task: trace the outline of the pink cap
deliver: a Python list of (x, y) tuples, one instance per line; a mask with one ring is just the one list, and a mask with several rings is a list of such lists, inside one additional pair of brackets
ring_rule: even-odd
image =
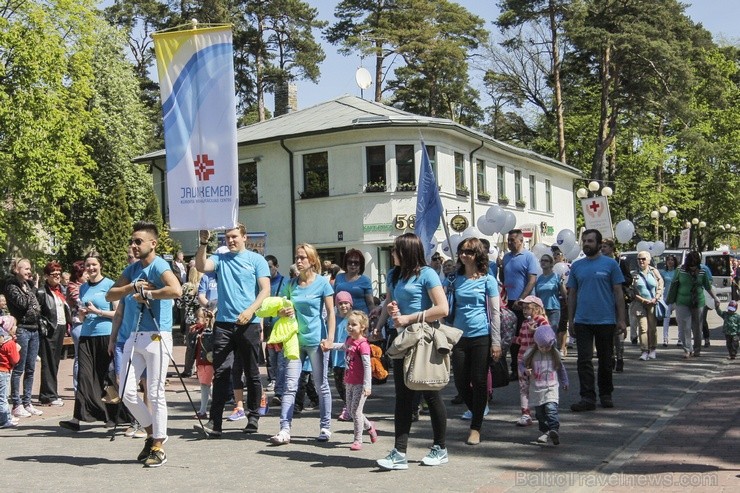
[(535, 304), (544, 309), (544, 306), (542, 300), (536, 296), (530, 295), (521, 300), (522, 303), (530, 303)]
[(348, 302), (352, 307), (353, 305), (353, 299), (350, 293), (349, 293), (345, 291), (340, 291), (336, 296), (336, 301), (337, 305), (343, 302)]

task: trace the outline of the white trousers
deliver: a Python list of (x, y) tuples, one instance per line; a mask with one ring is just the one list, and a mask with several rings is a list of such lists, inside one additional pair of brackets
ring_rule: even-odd
[[(129, 337), (124, 347), (123, 356), (131, 359), (131, 366), (127, 376), (128, 360), (122, 362), (119, 380), (125, 389), (122, 397), (125, 405), (141, 426), (145, 427), (152, 426), (152, 435), (154, 439), (165, 439), (167, 435), (167, 405), (165, 395), (165, 383), (172, 347), (172, 334), (168, 332), (134, 332)], [(141, 378), (146, 369), (146, 389), (148, 401), (148, 405), (138, 393), (138, 382)]]

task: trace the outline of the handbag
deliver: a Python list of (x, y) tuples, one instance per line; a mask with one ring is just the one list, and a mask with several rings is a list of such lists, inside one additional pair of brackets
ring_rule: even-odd
[(492, 382), (492, 388), (498, 388), (506, 386), (509, 384), (509, 370), (506, 356), (506, 352), (502, 351), (502, 353), (498, 360), (492, 359), (490, 367)]
[(420, 338), (404, 357), (404, 378), (405, 384), (409, 389), (419, 391), (436, 391), (442, 389), (449, 383), (450, 367), (450, 361), (449, 350), (442, 352), (437, 349), (435, 339), (442, 338), (447, 341), (442, 331), (424, 321), (424, 312), (422, 312), (422, 320), (406, 328), (407, 331), (420, 331)]
[(658, 301), (655, 306), (655, 313), (656, 319), (661, 320), (665, 318), (668, 311), (668, 308), (666, 304), (662, 300), (658, 300)]
[(40, 336), (48, 337), (52, 336), (56, 328), (46, 317), (40, 315), (39, 321), (38, 328)]

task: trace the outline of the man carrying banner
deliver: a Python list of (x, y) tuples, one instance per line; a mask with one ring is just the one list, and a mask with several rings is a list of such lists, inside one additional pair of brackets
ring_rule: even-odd
[[(155, 254), (158, 240), (158, 228), (152, 223), (140, 221), (135, 224), (130, 242), (133, 253), (138, 260), (126, 267), (120, 277), (106, 295), (106, 301), (116, 301), (126, 298), (124, 310), (125, 323), (135, 328), (126, 341), (123, 352), (125, 359), (122, 363), (119, 378), (123, 402), (137, 421), (145, 428), (147, 435), (144, 447), (137, 459), (147, 467), (159, 467), (168, 461), (162, 446), (167, 439), (167, 408), (164, 386), (172, 350), (172, 300), (182, 295), (180, 283), (165, 260)], [(137, 383), (146, 370), (146, 401), (137, 394)]]
[[(203, 427), (208, 437), (217, 438), (221, 436), (223, 411), (229, 391), (230, 377), (234, 352), (238, 353), (247, 376), (247, 402), (248, 422), (243, 431), (247, 433), (255, 433), (258, 429), (260, 400), (262, 392), (258, 360), (261, 349), (261, 328), (259, 319), (253, 315), (270, 293), (270, 272), (267, 261), (260, 255), (246, 249), (247, 233), (243, 223), (225, 231), (226, 245), (229, 251), (225, 253), (217, 253), (206, 259), (206, 249), (210, 233), (206, 230), (200, 230), (200, 245), (195, 255), (196, 267), (201, 273), (216, 272), (218, 279), (218, 307), (214, 332), (213, 366), (214, 370), (213, 395), (210, 413), (211, 421)], [(233, 375), (233, 383), (238, 386), (242, 375)]]

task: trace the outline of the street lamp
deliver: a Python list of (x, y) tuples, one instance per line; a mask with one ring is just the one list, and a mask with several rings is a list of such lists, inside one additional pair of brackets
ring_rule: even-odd
[[(669, 210), (668, 206), (662, 205), (657, 210), (653, 210), (650, 214), (650, 216), (655, 222), (655, 237), (657, 241), (660, 237), (659, 232), (660, 218), (662, 215), (669, 219), (673, 219), (677, 216), (677, 212), (674, 210)], [(666, 244), (667, 237), (666, 226), (664, 222), (662, 241)]]

